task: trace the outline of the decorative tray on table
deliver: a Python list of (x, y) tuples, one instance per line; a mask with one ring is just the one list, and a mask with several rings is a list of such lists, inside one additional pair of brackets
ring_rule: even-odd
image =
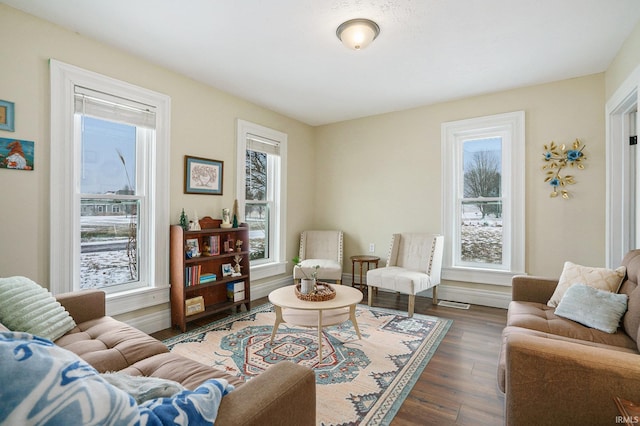
[(295, 293), (298, 299), (306, 301), (327, 301), (335, 298), (336, 294), (335, 290), (332, 286), (325, 282), (317, 282), (315, 288), (311, 293), (307, 294), (300, 293), (301, 284), (297, 284), (295, 287)]

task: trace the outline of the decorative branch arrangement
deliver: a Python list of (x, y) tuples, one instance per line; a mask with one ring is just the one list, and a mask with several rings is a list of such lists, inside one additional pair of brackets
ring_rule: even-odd
[(548, 171), (546, 173), (545, 183), (547, 182), (552, 186), (553, 190), (550, 195), (552, 197), (557, 197), (559, 192), (565, 200), (569, 198), (569, 192), (564, 187), (571, 184), (575, 184), (573, 175), (562, 175), (560, 174), (565, 167), (576, 167), (581, 170), (585, 168), (583, 162), (586, 158), (583, 153), (585, 146), (577, 139), (573, 142), (572, 149), (566, 149), (564, 144), (558, 146), (552, 141), (548, 146), (544, 144), (544, 150), (543, 157), (546, 164), (541, 168)]

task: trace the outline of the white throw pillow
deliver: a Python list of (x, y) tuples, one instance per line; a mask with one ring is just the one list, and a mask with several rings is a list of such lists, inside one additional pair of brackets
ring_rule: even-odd
[(0, 322), (11, 330), (25, 332), (54, 341), (76, 326), (72, 317), (47, 290), (26, 277), (17, 276), (6, 278), (0, 278)]
[(594, 328), (609, 333), (615, 333), (619, 325), (621, 317), (627, 311), (627, 302), (628, 298), (626, 294), (618, 294), (607, 291), (597, 289), (583, 284), (575, 284), (568, 289), (564, 295), (555, 311), (555, 315), (575, 321), (588, 327)]
[(546, 304), (551, 307), (557, 307), (566, 291), (573, 285), (579, 283), (595, 288), (615, 293), (617, 293), (626, 273), (626, 269), (623, 265), (613, 270), (606, 268), (601, 268), (582, 266), (566, 261), (557, 286), (551, 298)]

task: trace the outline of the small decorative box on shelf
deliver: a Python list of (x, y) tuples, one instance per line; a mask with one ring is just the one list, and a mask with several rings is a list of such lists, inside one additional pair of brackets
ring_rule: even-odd
[(204, 304), (204, 300), (202, 296), (198, 296), (185, 301), (185, 311), (186, 309), (185, 315), (189, 316), (195, 314), (202, 312), (205, 310)]
[(233, 282), (227, 284), (227, 296), (228, 300), (233, 302), (237, 302), (245, 298), (245, 284), (244, 280), (239, 282)]

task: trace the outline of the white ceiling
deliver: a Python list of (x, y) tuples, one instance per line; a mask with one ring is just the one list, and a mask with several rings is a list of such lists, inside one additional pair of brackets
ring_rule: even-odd
[[(605, 71), (640, 18), (640, 0), (226, 0), (94, 0), (0, 0), (8, 5), (103, 42), (230, 93), (309, 124), (318, 125), (398, 110), (507, 89), (570, 78)], [(336, 27), (345, 20), (361, 17), (375, 20), (381, 28), (380, 36), (365, 50), (356, 52), (341, 45), (335, 34)]]

